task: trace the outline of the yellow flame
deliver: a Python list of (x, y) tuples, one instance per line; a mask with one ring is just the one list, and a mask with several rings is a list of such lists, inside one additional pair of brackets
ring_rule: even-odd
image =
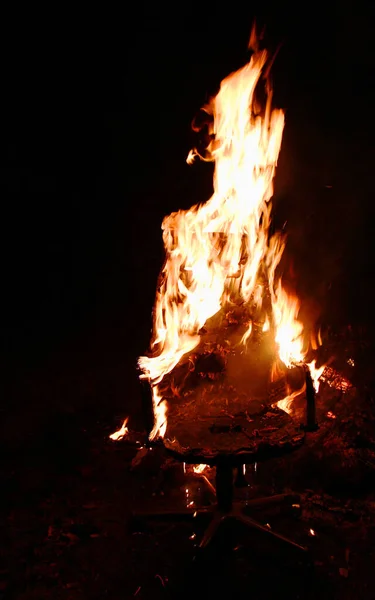
[[(222, 81), (218, 95), (203, 109), (214, 118), (209, 132), (212, 138), (204, 158), (215, 161), (213, 196), (204, 204), (193, 206), (190, 210), (174, 212), (163, 220), (162, 227), (166, 258), (161, 274), (155, 300), (153, 332), (150, 355), (138, 358), (142, 377), (149, 380), (152, 387), (155, 422), (151, 437), (163, 436), (166, 432), (167, 408), (158, 386), (167, 373), (171, 372), (185, 354), (193, 350), (200, 343), (200, 330), (227, 302), (254, 305), (261, 309), (264, 295), (268, 289), (271, 297), (272, 313), (266, 319), (263, 330), (272, 327), (275, 333), (280, 358), (288, 368), (303, 359), (302, 325), (298, 320), (299, 300), (286, 292), (275, 274), (284, 250), (285, 242), (281, 234), (269, 235), (271, 205), (269, 201), (273, 193), (273, 181), (282, 139), (284, 115), (281, 110), (271, 109), (271, 89), (266, 85), (267, 102), (263, 111), (255, 110), (254, 93), (268, 60), (267, 51), (259, 51), (254, 43), (255, 51), (248, 64)], [(251, 321), (241, 341), (246, 344), (252, 332)], [(194, 148), (189, 154), (187, 160), (190, 164), (200, 153)]]
[(308, 363), (306, 363), (310, 371), (311, 377), (315, 391), (317, 394), (319, 391), (320, 383), (320, 379), (324, 371), (325, 367), (325, 365), (320, 366), (322, 367), (316, 368), (316, 362), (315, 358), (312, 362)]
[(163, 399), (158, 393), (158, 390), (157, 386), (154, 386), (152, 391), (153, 397), (154, 425), (149, 437), (152, 440), (159, 436), (164, 437), (166, 429), (167, 421), (167, 407), (166, 403)]
[(199, 465), (194, 465), (193, 468), (194, 473), (200, 474), (201, 473), (206, 469), (207, 465), (205, 464), (197, 464)]
[(292, 392), (290, 389), (289, 385), (287, 385), (287, 395), (281, 400), (280, 400), (274, 404), (278, 407), (278, 408), (291, 415), (293, 412), (293, 402), (295, 399), (297, 397), (303, 392), (305, 388), (305, 384), (304, 384), (301, 389)]
[(127, 435), (129, 431), (127, 425), (126, 427), (128, 420), (128, 416), (124, 421), (120, 429), (109, 436), (111, 440), (117, 441), (121, 440), (123, 438)]
[(300, 304), (297, 297), (286, 292), (279, 281), (276, 291), (272, 292), (272, 304), (276, 333), (275, 340), (277, 344), (279, 356), (283, 363), (289, 368), (303, 361), (305, 354), (303, 351), (303, 324), (297, 320)]

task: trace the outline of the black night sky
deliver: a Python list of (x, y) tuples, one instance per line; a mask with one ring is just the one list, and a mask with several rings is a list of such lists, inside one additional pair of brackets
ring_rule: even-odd
[(273, 72), (275, 102), (286, 110), (286, 129), (276, 182), (275, 217), (289, 221), (290, 253), (319, 296), (316, 300), (346, 311), (354, 281), (369, 277), (371, 205), (372, 83), (374, 53), (370, 9), (348, 3), (339, 9), (323, 2), (300, 13), (288, 5), (268, 5), (264, 15), (255, 9), (218, 11), (189, 6), (174, 10), (158, 5), (139, 5), (126, 15), (72, 12), (32, 14), (14, 22), (8, 53), (6, 96), (10, 106), (3, 115), (5, 123), (5, 162), (2, 169), (3, 197), (3, 288), (7, 306), (4, 312), (6, 354), (13, 360), (43, 357), (72, 335), (110, 319), (139, 342), (138, 352), (148, 344), (147, 319), (153, 299), (156, 275), (162, 260), (160, 223), (165, 214), (209, 197), (212, 171), (208, 165), (187, 166), (184, 160), (193, 141), (189, 123), (198, 109), (216, 89), (222, 77), (246, 62), (249, 31), (255, 13), (260, 24), (265, 24), (271, 50), (282, 44)]
[[(268, 3), (206, 3), (124, 3), (121, 9), (55, 6), (40, 11), (33, 5), (7, 17), (2, 74), (2, 108), (1, 221), (2, 257), (1, 370), (5, 391), (3, 430), (5, 455), (14, 453), (15, 466), (32, 447), (36, 457), (30, 468), (42, 473), (37, 457), (51, 453), (50, 471), (75, 469), (84, 454), (80, 435), (70, 435), (75, 427), (99, 423), (110, 430), (128, 413), (139, 414), (135, 360), (148, 346), (156, 281), (163, 258), (160, 223), (166, 214), (208, 199), (211, 192), (212, 166), (201, 162), (189, 167), (184, 161), (194, 141), (190, 126), (193, 117), (218, 87), (221, 80), (249, 60), (247, 45), (253, 19), (265, 28), (265, 39), (272, 52), (281, 44), (273, 69), (274, 103), (286, 111), (286, 124), (275, 184), (274, 223), (288, 231), (287, 264), (293, 273), (306, 315), (326, 327), (337, 328), (349, 324), (375, 330), (373, 311), (375, 254), (373, 250), (374, 198), (374, 7), (370, 1), (283, 3), (272, 1)], [(52, 450), (55, 426), (62, 451)], [(15, 441), (9, 432), (20, 426)], [(8, 502), (18, 495), (16, 483)], [(72, 455), (65, 451), (72, 442)]]

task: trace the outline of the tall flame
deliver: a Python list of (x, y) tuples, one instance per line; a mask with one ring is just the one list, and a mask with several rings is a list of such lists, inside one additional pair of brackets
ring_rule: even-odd
[[(281, 359), (287, 367), (303, 359), (302, 326), (298, 321), (299, 302), (285, 291), (275, 272), (283, 253), (285, 242), (280, 234), (269, 235), (271, 206), (269, 202), (273, 193), (273, 181), (281, 144), (285, 117), (281, 110), (271, 109), (271, 90), (267, 80), (265, 88), (267, 98), (264, 111), (256, 111), (254, 92), (267, 63), (268, 52), (255, 50), (248, 64), (222, 81), (218, 94), (204, 110), (213, 118), (211, 141), (207, 149), (209, 159), (215, 162), (213, 195), (204, 205), (196, 205), (186, 211), (174, 212), (163, 220), (162, 227), (166, 258), (161, 274), (154, 309), (154, 322), (150, 356), (143, 356), (139, 360), (142, 378), (148, 379), (153, 389), (155, 422), (151, 437), (163, 436), (166, 428), (167, 408), (158, 387), (165, 375), (171, 372), (185, 354), (191, 351), (200, 343), (200, 328), (228, 302), (254, 303), (261, 309), (265, 292), (270, 294), (272, 310), (266, 319), (266, 330), (271, 320)], [(193, 149), (187, 158), (190, 164), (199, 153)], [(248, 330), (242, 341), (245, 345), (251, 332), (251, 322)]]

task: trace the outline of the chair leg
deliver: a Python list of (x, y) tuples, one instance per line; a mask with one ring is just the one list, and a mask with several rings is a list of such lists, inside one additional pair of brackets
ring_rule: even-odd
[(220, 525), (224, 520), (226, 515), (224, 515), (218, 512), (215, 512), (211, 521), (207, 528), (199, 545), (200, 549), (206, 548), (211, 541), (213, 537), (216, 533)]
[(235, 514), (235, 518), (244, 524), (252, 528), (257, 529), (294, 547), (306, 553), (307, 548), (303, 546), (298, 544), (289, 538), (272, 530), (268, 527), (263, 525), (250, 517), (246, 516), (239, 512)]
[(255, 498), (246, 501), (244, 508), (254, 508), (256, 507), (265, 508), (269, 506), (273, 506), (278, 504), (282, 504), (291, 505), (300, 503), (300, 496), (296, 494), (279, 494), (274, 496)]
[(202, 474), (196, 474), (196, 478), (198, 478), (203, 481), (204, 481), (206, 488), (210, 495), (213, 502), (216, 503), (216, 490), (215, 488), (209, 480), (206, 475)]
[(241, 465), (241, 466), (237, 468), (237, 470), (234, 483), (235, 487), (240, 488), (249, 487), (249, 485), (245, 476), (244, 471), (244, 465)]
[(168, 519), (176, 520), (188, 520), (192, 519), (196, 510), (187, 509), (185, 510), (174, 511), (172, 510), (161, 510), (157, 512), (133, 512), (132, 518), (138, 520), (170, 520)]

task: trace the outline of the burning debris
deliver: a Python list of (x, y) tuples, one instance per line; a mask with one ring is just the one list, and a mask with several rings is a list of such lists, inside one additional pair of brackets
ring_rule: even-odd
[(340, 391), (344, 393), (348, 391), (352, 386), (351, 382), (347, 379), (341, 375), (331, 367), (326, 367), (322, 373), (320, 380), (325, 383), (330, 387)]

